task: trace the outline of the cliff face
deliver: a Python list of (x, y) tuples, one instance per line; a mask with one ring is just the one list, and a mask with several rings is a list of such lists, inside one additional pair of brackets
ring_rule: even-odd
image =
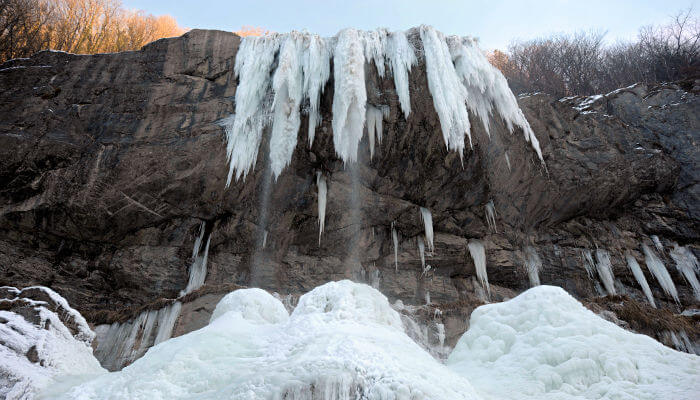
[[(422, 305), (427, 295), (442, 310), (450, 344), (463, 332), (480, 290), (467, 245), (473, 238), (484, 242), (491, 300), (498, 301), (531, 287), (525, 264), (528, 245), (540, 258), (539, 282), (560, 286), (581, 300), (607, 294), (596, 270), (588, 275), (582, 251), (600, 249), (609, 253), (617, 296), (597, 301), (596, 307), (613, 311), (622, 320), (624, 302), (652, 310), (624, 258), (628, 252), (644, 266), (643, 242), (654, 248), (650, 237), (657, 234), (665, 251), (659, 253), (678, 289), (679, 304), (666, 295), (648, 268), (643, 269), (659, 308), (669, 314), (669, 324), (632, 328), (658, 337), (678, 326), (697, 341), (697, 326), (674, 314), (700, 305), (669, 254), (675, 241), (697, 255), (700, 241), (698, 84), (629, 87), (598, 98), (558, 100), (542, 93), (521, 97), (518, 101), (542, 146), (546, 170), (518, 131), (512, 134), (494, 117), (489, 137), (476, 119), (472, 120), (474, 146), (461, 156), (446, 150), (428, 86), (424, 64), (420, 62), (410, 73), (411, 113), (405, 120), (391, 78), (380, 78), (374, 68), (366, 64), (368, 103), (390, 107), (381, 144), (371, 159), (366, 136), (361, 143), (359, 167), (347, 169), (334, 153), (331, 134), (332, 78), (321, 99), (323, 121), (310, 148), (306, 139), (307, 117), (303, 115), (298, 143), (290, 164), (275, 182), (269, 182), (266, 135), (255, 168), (246, 178), (225, 187), (228, 170), (222, 121), (233, 113), (237, 84), (233, 69), (240, 38), (230, 33), (194, 30), (179, 38), (159, 40), (136, 52), (87, 56), (48, 52), (0, 65), (0, 284), (20, 287), (45, 284), (60, 293), (93, 324), (109, 323), (134, 316), (138, 310), (176, 297), (187, 285), (193, 250), (202, 225), (209, 247), (205, 286), (185, 299), (175, 335), (202, 326), (219, 298), (235, 285), (260, 287), (294, 297), (326, 281), (347, 278), (374, 283), (389, 298)], [(425, 230), (418, 207), (431, 210), (435, 233), (435, 251), (425, 259), (431, 268), (424, 273), (416, 243)], [(327, 215), (319, 245), (316, 174), (319, 170), (328, 180)], [(488, 227), (485, 206), (492, 200), (496, 214), (495, 230)], [(399, 237), (398, 264), (395, 268), (391, 228), (393, 221)]]

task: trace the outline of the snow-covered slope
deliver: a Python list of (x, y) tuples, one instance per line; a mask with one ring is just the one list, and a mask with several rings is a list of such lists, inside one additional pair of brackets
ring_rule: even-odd
[(480, 307), (472, 313), (469, 329), (460, 340), (447, 361), (448, 368), (468, 378), (484, 399), (696, 399), (700, 393), (700, 357), (679, 352), (666, 347), (646, 336), (629, 332), (597, 316), (559, 287), (537, 286), (509, 301)]

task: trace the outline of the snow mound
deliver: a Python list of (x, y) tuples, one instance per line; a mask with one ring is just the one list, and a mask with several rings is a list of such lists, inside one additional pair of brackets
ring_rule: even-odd
[(0, 287), (0, 399), (31, 399), (43, 388), (55, 383), (54, 378), (61, 375), (63, 380), (72, 379), (80, 375), (100, 374), (104, 371), (92, 354), (91, 343), (95, 336), (84, 319), (78, 312), (70, 307), (65, 299), (47, 287), (34, 286), (20, 290), (10, 287)]
[(276, 298), (264, 290), (255, 288), (237, 290), (228, 294), (221, 299), (217, 305), (210, 319), (210, 323), (227, 313), (235, 313), (245, 320), (251, 322), (260, 324), (261, 323), (273, 324), (287, 322), (289, 315), (283, 304)]
[(700, 389), (700, 358), (665, 347), (647, 336), (631, 333), (597, 316), (559, 287), (537, 286), (509, 301), (480, 307), (472, 313), (469, 330), (461, 338), (446, 363), (450, 369), (468, 377), (473, 386), (487, 398), (502, 399), (696, 399)]
[(239, 290), (227, 296), (217, 308), (222, 312), (207, 326), (197, 331), (169, 340), (150, 349), (146, 355), (121, 371), (102, 375), (68, 390), (52, 389), (44, 394), (48, 397), (66, 399), (95, 399), (114, 398), (143, 399), (355, 399), (479, 399), (466, 379), (451, 371), (432, 357), (404, 333), (398, 313), (391, 308), (386, 298), (370, 286), (344, 281), (325, 284), (302, 296), (296, 309), (288, 320), (265, 324), (244, 316), (240, 309), (258, 309), (247, 315), (263, 315), (271, 309), (283, 309), (281, 302), (256, 290)]

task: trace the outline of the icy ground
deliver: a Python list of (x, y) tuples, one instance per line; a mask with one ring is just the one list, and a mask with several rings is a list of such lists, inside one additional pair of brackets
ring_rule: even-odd
[(228, 294), (219, 303), (208, 326), (151, 348), (146, 355), (121, 371), (103, 374), (75, 383), (53, 375), (54, 381), (62, 384), (47, 387), (39, 398), (82, 399), (394, 399), (696, 399), (700, 389), (700, 357), (672, 350), (646, 336), (631, 333), (596, 316), (560, 288), (547, 286), (535, 287), (509, 301), (479, 307), (472, 314), (470, 326), (445, 364), (438, 362), (406, 335), (400, 316), (381, 293), (369, 286), (348, 281), (326, 283), (302, 296), (290, 316), (280, 300), (260, 289), (241, 289)]

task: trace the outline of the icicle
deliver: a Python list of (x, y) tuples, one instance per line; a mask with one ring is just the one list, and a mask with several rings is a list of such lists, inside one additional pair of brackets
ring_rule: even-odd
[(445, 329), (444, 324), (440, 323), (436, 323), (437, 334), (440, 348), (441, 350), (444, 346), (445, 340)]
[(384, 107), (375, 107), (367, 103), (366, 110), (366, 121), (370, 152), (370, 157), (373, 157), (375, 149), (375, 136), (378, 143), (381, 144), (383, 127), (382, 124), (384, 116)]
[(178, 295), (183, 296), (190, 293), (195, 290), (199, 289), (203, 284), (205, 280), (207, 272), (207, 263), (209, 247), (211, 239), (211, 234), (208, 238), (203, 252), (201, 252), (201, 246), (205, 232), (205, 222), (202, 222), (200, 228), (200, 233), (195, 241), (192, 254), (193, 261), (189, 270), (189, 278), (186, 287)]
[(507, 150), (504, 154), (507, 166), (510, 172), (512, 170), (511, 167), (511, 165), (509, 157)]
[(432, 96), (435, 109), (439, 117), (444, 141), (447, 149), (457, 151), (463, 158), (464, 148), (464, 136), (468, 135), (471, 146), (470, 122), (466, 106), (468, 94), (457, 73), (448, 47), (443, 34), (437, 31), (432, 26), (420, 26), (420, 35), (424, 50), (429, 90)]
[(426, 208), (420, 206), (420, 210), (422, 221), (424, 222), (425, 236), (428, 243), (428, 248), (431, 253), (431, 255), (434, 250), (434, 240), (433, 221), (431, 212)]
[(537, 253), (535, 248), (531, 246), (526, 246), (524, 250), (525, 254), (525, 265), (528, 275), (531, 287), (540, 285), (539, 272), (542, 266), (542, 262), (540, 258)]
[(680, 303), (675, 285), (671, 277), (663, 263), (653, 251), (653, 250), (643, 243), (642, 248), (645, 255), (645, 262), (648, 268), (652, 273), (666, 294), (672, 297), (676, 303)]
[(696, 273), (699, 267), (697, 258), (694, 255), (687, 247), (682, 247), (675, 243), (673, 248), (670, 253), (671, 258), (675, 261), (677, 269), (681, 273), (692, 288), (696, 299), (700, 301), (700, 283), (697, 278)]
[(490, 285), (489, 285), (486, 267), (486, 261), (485, 248), (483, 242), (476, 240), (471, 240), (468, 244), (468, 249), (472, 258), (474, 262), (477, 277), (482, 285), (486, 290), (487, 294), (487, 298), (491, 299), (490, 298)]
[(158, 311), (158, 327), (153, 344), (153, 346), (171, 338), (176, 321), (180, 314), (182, 305), (180, 301), (175, 301), (174, 303)]
[(316, 35), (309, 35), (306, 39), (305, 44), (307, 47), (304, 53), (302, 70), (304, 74), (304, 91), (305, 95), (309, 100), (309, 126), (308, 130), (309, 146), (313, 145), (315, 134), (315, 130), (321, 120), (319, 109), (320, 97), (330, 76), (330, 51), (326, 40)]
[(303, 75), (302, 66), (304, 37), (296, 31), (285, 36), (280, 48), (277, 67), (272, 82), (272, 87), (275, 94), (273, 103), (274, 113), (269, 153), (271, 170), (274, 178), (277, 178), (290, 161), (297, 142), (297, 135), (300, 125), (300, 112), (299, 107), (303, 99)]
[(362, 31), (358, 32), (361, 38), (364, 49), (364, 56), (367, 61), (372, 60), (376, 67), (379, 76), (383, 78), (385, 74), (385, 51), (387, 36), (388, 32), (384, 29), (379, 29), (372, 31)]
[(429, 291), (426, 291), (425, 296), (426, 305), (430, 305), (431, 304), (430, 293)]
[(506, 123), (509, 130), (513, 132), (514, 126), (520, 127), (523, 131), (526, 140), (535, 151), (542, 162), (543, 158), (539, 143), (527, 120), (519, 107), (517, 100), (510, 89), (504, 76), (487, 59), (478, 47), (473, 39), (450, 36), (447, 40), (448, 45), (456, 73), (466, 90), (467, 107), (481, 119), (485, 129), (489, 134), (489, 118), (494, 107)]
[(608, 252), (599, 248), (596, 252), (596, 259), (597, 261), (596, 265), (599, 276), (607, 292), (611, 295), (615, 295), (616, 293), (614, 285), (614, 275), (613, 275), (610, 257)]
[(320, 247), (321, 236), (324, 230), (327, 199), (327, 185), (326, 180), (322, 173), (318, 170), (317, 175), (318, 203), (319, 232), (319, 245)]
[(627, 252), (625, 256), (629, 268), (633, 274), (639, 284), (652, 307), (656, 308), (654, 299), (653, 294), (650, 288), (642, 270), (637, 261), (631, 253)]
[(226, 187), (230, 184), (234, 171), (237, 179), (248, 174), (249, 170), (255, 163), (264, 128), (268, 123), (269, 115), (269, 106), (264, 102), (270, 87), (270, 81), (269, 77), (275, 54), (279, 46), (279, 35), (267, 35), (258, 37), (248, 37), (242, 41), (237, 54), (234, 68), (236, 76), (239, 77), (240, 83), (237, 88), (235, 98), (235, 117), (226, 119), (222, 124), (226, 128), (227, 148), (227, 155), (230, 163)]
[(265, 229), (263, 233), (263, 237), (262, 248), (265, 249), (266, 247), (266, 246), (268, 235), (268, 231), (266, 230)]
[(421, 262), (422, 267), (422, 271), (426, 271), (425, 256), (425, 244), (422, 237), (419, 236), (417, 240), (418, 242), (418, 246)]
[(664, 251), (664, 247), (659, 238), (657, 235), (652, 235), (650, 236), (656, 248), (659, 252), (659, 253), (663, 255)]
[(589, 250), (582, 250), (583, 263), (584, 267), (585, 268), (588, 275), (589, 279), (593, 279), (594, 277), (594, 270), (597, 268), (593, 259), (592, 252)]
[(414, 49), (408, 41), (404, 32), (394, 32), (389, 35), (387, 42), (386, 55), (390, 61), (390, 65), (394, 80), (396, 91), (405, 117), (407, 118), (411, 110), (408, 77), (411, 67), (417, 63)]
[(334, 96), (332, 109), (333, 113), (333, 140), (336, 153), (346, 163), (356, 161), (358, 145), (362, 136), (365, 118), (366, 93), (364, 67), (365, 60), (362, 42), (357, 30), (351, 29), (346, 29), (337, 34), (337, 42), (334, 53)]
[(393, 242), (394, 252), (395, 270), (398, 271), (398, 236), (397, 232), (395, 228), (395, 223), (396, 222), (392, 221), (391, 226), (391, 230), (392, 238)]
[(489, 200), (489, 201), (485, 206), (487, 223), (490, 229), (497, 233), (498, 232), (496, 227), (495, 212), (495, 207), (493, 201), (494, 200)]

